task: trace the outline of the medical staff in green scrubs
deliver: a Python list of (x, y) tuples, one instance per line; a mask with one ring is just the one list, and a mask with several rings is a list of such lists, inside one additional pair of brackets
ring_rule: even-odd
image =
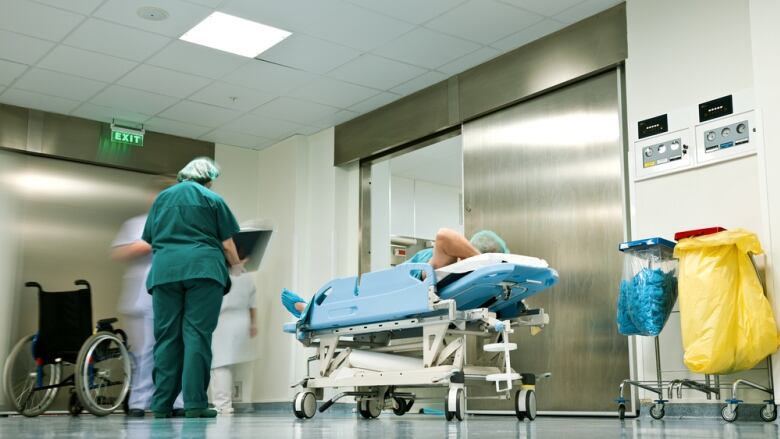
[(153, 254), (152, 265), (147, 280), (147, 289), (151, 292), (153, 301), (155, 346), (153, 379), (156, 387), (151, 406), (156, 417), (169, 417), (177, 394), (182, 390), (186, 417), (216, 417), (216, 411), (208, 409), (207, 391), (210, 375), (212, 334), (216, 327), (223, 297), (230, 287), (228, 263), (232, 272), (240, 272), (242, 268), (232, 237), (240, 231), (237, 221), (223, 199), (209, 189), (213, 180), (219, 176), (219, 169), (210, 158), (198, 158), (186, 165), (178, 174), (179, 183), (159, 194), (150, 210), (142, 238), (152, 246)]

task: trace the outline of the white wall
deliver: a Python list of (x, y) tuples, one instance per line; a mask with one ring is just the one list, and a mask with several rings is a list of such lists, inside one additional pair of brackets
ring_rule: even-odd
[(259, 157), (259, 151), (226, 145), (217, 144), (215, 148), (215, 160), (221, 169), (221, 176), (214, 182), (213, 189), (223, 196), (239, 222), (249, 221), (257, 218), (258, 212), (258, 195), (259, 191), (257, 165)]
[(418, 179), (393, 175), (391, 179), (391, 191), (390, 234), (396, 236), (405, 236), (431, 240), (435, 239), (437, 231), (441, 228), (449, 228), (463, 233), (463, 224), (461, 200), (462, 188)]
[[(764, 148), (759, 151), (760, 174), (762, 178), (762, 200), (765, 206), (765, 213), (768, 217), (769, 233), (772, 238), (771, 245), (766, 249), (769, 255), (767, 279), (776, 317), (780, 315), (780, 294), (776, 291), (780, 283), (780, 270), (776, 265), (780, 257), (780, 172), (776, 171), (780, 168), (780, 82), (777, 77), (780, 70), (780, 30), (777, 25), (777, 20), (780, 15), (780, 2), (773, 0), (750, 0), (749, 4), (751, 24), (751, 36), (753, 59), (754, 87), (759, 107), (762, 111), (764, 144)], [(780, 383), (780, 354), (775, 354), (773, 358), (775, 383)], [(775, 396), (776, 403), (780, 398), (780, 391), (776, 390)]]
[[(753, 78), (748, 0), (659, 0), (651, 2), (640, 0), (627, 0), (627, 14), (629, 58), (626, 63), (626, 92), (630, 150), (629, 155), (630, 178), (634, 181), (633, 142), (637, 140), (636, 121), (685, 107), (696, 109), (698, 103), (753, 87)], [(769, 237), (764, 233), (758, 157), (750, 157), (631, 184), (632, 239), (654, 236), (672, 238), (675, 231), (719, 225), (728, 228), (743, 227), (757, 232), (764, 243), (768, 245)], [(688, 372), (682, 361), (683, 354), (678, 314), (674, 313), (661, 336), (662, 368), (664, 380), (685, 377), (702, 379)], [(655, 380), (655, 364), (652, 338), (640, 337), (638, 341), (638, 379)], [(742, 375), (766, 383), (764, 371), (751, 371)], [(702, 398), (702, 393), (686, 392), (685, 398)], [(758, 400), (763, 396), (754, 392), (750, 397)], [(699, 121), (695, 119), (690, 121), (691, 126)]]
[(279, 297), (281, 289), (287, 287), (305, 298), (310, 298), (322, 284), (334, 277), (358, 274), (358, 170), (356, 165), (345, 168), (333, 167), (334, 129), (328, 129), (309, 137), (295, 136), (259, 152), (258, 173), (258, 213), (260, 217), (270, 219), (275, 225), (276, 231), (268, 250), (266, 264), (257, 276), (259, 321), (260, 329), (258, 344), (262, 351), (263, 359), (255, 363), (253, 402), (289, 401), (295, 391), (289, 386), (304, 376), (307, 353), (294, 339), (293, 335), (281, 333), (282, 323), (295, 320), (282, 307)]

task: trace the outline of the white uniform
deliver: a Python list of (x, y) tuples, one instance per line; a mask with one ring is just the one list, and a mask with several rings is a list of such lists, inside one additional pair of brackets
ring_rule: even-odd
[[(150, 254), (128, 262), (123, 281), (123, 286), (118, 305), (118, 311), (123, 317), (123, 328), (128, 336), (128, 342), (134, 362), (129, 403), (131, 409), (148, 409), (155, 389), (152, 378), (152, 373), (154, 366), (153, 349), (155, 342), (153, 330), (153, 318), (152, 296), (147, 292), (145, 284), (151, 265), (152, 256)], [(129, 219), (123, 224), (112, 245), (118, 247), (131, 244), (141, 239), (147, 216), (145, 214)], [(184, 407), (180, 395), (174, 405), (178, 408)]]
[(223, 413), (232, 412), (232, 398), (233, 372), (232, 365), (252, 361), (256, 358), (256, 349), (254, 341), (250, 336), (250, 309), (256, 308), (255, 301), (256, 291), (251, 274), (246, 273), (236, 277), (231, 277), (232, 287), (229, 293), (224, 296), (217, 327), (212, 336), (212, 387), (213, 403), (216, 409)]

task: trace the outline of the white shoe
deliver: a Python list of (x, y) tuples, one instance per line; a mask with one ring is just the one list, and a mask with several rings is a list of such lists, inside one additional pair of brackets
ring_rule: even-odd
[(234, 409), (231, 407), (227, 407), (229, 408), (217, 409), (219, 415), (233, 415), (234, 413)]

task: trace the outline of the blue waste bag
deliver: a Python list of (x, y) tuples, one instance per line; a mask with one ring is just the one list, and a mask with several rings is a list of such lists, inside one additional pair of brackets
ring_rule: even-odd
[(660, 269), (643, 268), (632, 278), (621, 282), (617, 313), (618, 330), (621, 334), (630, 335), (656, 336), (660, 334), (677, 300), (677, 280), (675, 271), (667, 272)]

